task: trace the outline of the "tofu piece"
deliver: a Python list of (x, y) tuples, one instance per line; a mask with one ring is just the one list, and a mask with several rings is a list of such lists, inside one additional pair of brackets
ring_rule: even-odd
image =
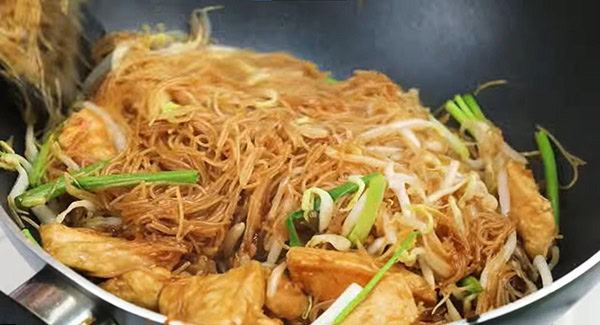
[(58, 137), (58, 141), (63, 152), (81, 166), (86, 166), (96, 162), (108, 159), (116, 155), (117, 151), (114, 145), (109, 129), (103, 119), (89, 109), (84, 109), (74, 114), (67, 120)]
[(92, 276), (103, 278), (112, 278), (137, 269), (148, 267), (162, 267), (170, 271), (179, 261), (183, 250), (179, 247), (142, 241), (132, 241), (108, 236), (95, 230), (80, 228), (72, 228), (59, 224), (45, 224), (40, 227), (43, 248), (51, 255), (63, 264)]
[(306, 310), (308, 306), (308, 298), (307, 296), (296, 283), (292, 282), (286, 274), (283, 274), (279, 281), (277, 289), (272, 297), (266, 297), (266, 306), (275, 316), (289, 320), (299, 319)]
[(509, 214), (510, 218), (517, 224), (517, 232), (524, 242), (524, 247), (528, 255), (532, 258), (537, 255), (546, 256), (548, 251), (557, 235), (557, 228), (554, 219), (554, 215), (550, 202), (541, 195), (533, 177), (532, 172), (523, 165), (510, 160), (507, 164), (508, 184), (510, 192), (511, 208)]
[(396, 325), (409, 325), (414, 323), (419, 316), (419, 312), (410, 288), (406, 282), (403, 275), (396, 273), (382, 279), (364, 301), (362, 301), (348, 316), (341, 324), (346, 325), (381, 324)]
[(146, 268), (127, 272), (117, 277), (108, 280), (98, 285), (103, 289), (125, 300), (140, 306), (154, 311), (158, 311), (158, 301), (159, 295), (163, 288), (171, 280), (171, 272), (163, 268), (158, 267), (156, 268)]
[(159, 310), (171, 320), (175, 320), (197, 324), (218, 325), (267, 324), (281, 324), (280, 322), (267, 318), (263, 313), (262, 309), (265, 301), (266, 289), (265, 273), (259, 263), (254, 260), (245, 265), (231, 270), (223, 274), (215, 274), (204, 276), (195, 276), (178, 280), (166, 286), (159, 297)]
[[(312, 294), (319, 301), (335, 299), (353, 282), (364, 287), (382, 265), (375, 262), (372, 258), (349, 252), (340, 252), (313, 248), (299, 247), (291, 247), (287, 255), (287, 267), (290, 272), (292, 281), (301, 284), (305, 292)], [(397, 274), (403, 277), (410, 288), (416, 300), (431, 304), (436, 303), (436, 293), (421, 276), (405, 269), (400, 266), (396, 266), (389, 270), (387, 274)]]

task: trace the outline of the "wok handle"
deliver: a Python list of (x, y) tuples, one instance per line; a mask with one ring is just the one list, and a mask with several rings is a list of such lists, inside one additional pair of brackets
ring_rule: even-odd
[(19, 303), (32, 313), (49, 325), (78, 325), (82, 324), (91, 325), (118, 325), (106, 312), (104, 312), (100, 309), (97, 302), (84, 293), (73, 284), (69, 282), (55, 270), (51, 266), (46, 265), (34, 276), (11, 293), (10, 297)]

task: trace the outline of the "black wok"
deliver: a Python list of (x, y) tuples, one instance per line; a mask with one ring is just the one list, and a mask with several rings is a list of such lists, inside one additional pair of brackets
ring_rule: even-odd
[[(373, 69), (385, 73), (402, 86), (419, 88), (423, 104), (434, 109), (455, 93), (471, 89), (479, 83), (494, 79), (507, 79), (510, 84), (481, 93), (480, 99), (487, 116), (501, 127), (508, 142), (521, 151), (535, 150), (533, 131), (536, 123), (551, 130), (566, 146), (589, 163), (581, 170), (579, 183), (570, 191), (561, 193), (561, 260), (554, 272), (555, 284), (517, 302), (468, 321), (473, 323), (498, 324), (549, 324), (565, 312), (600, 280), (600, 218), (596, 212), (600, 179), (600, 141), (596, 92), (600, 82), (600, 33), (593, 2), (565, 1), (395, 1), (386, 0), (340, 1), (262, 1), (105, 0), (87, 2), (88, 35), (96, 38), (100, 31), (140, 28), (142, 24), (165, 23), (168, 28), (185, 29), (188, 15), (195, 8), (218, 4), (226, 8), (210, 13), (214, 38), (223, 44), (251, 48), (261, 51), (285, 51), (318, 64), (321, 69), (331, 71), (337, 79), (347, 78), (355, 69)], [(66, 279), (72, 288), (83, 291), (104, 313), (108, 312), (120, 324), (144, 323), (143, 318), (161, 322), (157, 315), (119, 300), (97, 288), (90, 282), (58, 263), (38, 248), (27, 244), (19, 238), (14, 243), (25, 246), (52, 265), (42, 271), (53, 275), (38, 278)], [(7, 101), (9, 88), (3, 87), (3, 107), (0, 114), (0, 138), (5, 139), (14, 134), (22, 149), (24, 127), (19, 116)], [(12, 184), (12, 176), (2, 172), (0, 182), (0, 197), (5, 198)], [(567, 178), (571, 175), (568, 166), (561, 166), (559, 173)], [(533, 164), (538, 180), (542, 179), (540, 166)], [(1, 209), (0, 219), (10, 222)]]

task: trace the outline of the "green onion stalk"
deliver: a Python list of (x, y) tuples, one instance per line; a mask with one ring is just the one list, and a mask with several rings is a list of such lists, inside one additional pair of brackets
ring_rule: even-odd
[(482, 292), (483, 292), (483, 288), (481, 285), (479, 280), (473, 276), (468, 276), (459, 281), (459, 286), (462, 288), (466, 289), (468, 295), (474, 294), (478, 294)]
[(55, 139), (54, 134), (50, 134), (47, 139), (41, 147), (32, 164), (32, 168), (29, 174), (29, 181), (31, 188), (39, 185), (44, 174), (47, 168), (50, 155), (51, 147)]
[[(302, 242), (300, 239), (294, 224), (294, 221), (303, 219), (303, 210), (296, 210), (289, 215), (286, 219), (286, 227), (288, 231), (289, 237), (289, 246), (294, 247), (303, 246)], [(343, 184), (328, 191), (329, 195), (331, 196), (334, 201), (341, 197), (355, 192), (359, 189), (359, 185), (353, 182), (348, 182)], [(380, 176), (382, 175), (378, 173), (374, 173), (362, 177), (362, 180), (368, 185), (371, 180), (378, 175)], [(320, 199), (315, 199), (314, 208), (318, 212), (320, 204)]]
[(546, 197), (550, 202), (554, 213), (555, 223), (558, 227), (559, 223), (559, 186), (555, 156), (547, 134), (544, 130), (540, 130), (535, 133), (535, 138), (543, 161), (546, 184)]
[(460, 125), (468, 130), (476, 138), (482, 134), (482, 126), (491, 125), (491, 122), (486, 118), (481, 109), (474, 96), (470, 94), (466, 94), (464, 95), (455, 95), (453, 100), (449, 100), (445, 103), (444, 107), (451, 116), (458, 121)]
[[(87, 176), (77, 177), (72, 181), (73, 185), (85, 190), (101, 190), (111, 188), (133, 186), (143, 182), (154, 183), (177, 184), (192, 184), (197, 182), (199, 175), (197, 171), (193, 170), (185, 170), (183, 171), (173, 171), (150, 173), (126, 174), (99, 176)], [(66, 182), (64, 178), (41, 185), (26, 192), (15, 198), (16, 205), (22, 208), (29, 208), (39, 205), (44, 204), (50, 200), (66, 193)]]

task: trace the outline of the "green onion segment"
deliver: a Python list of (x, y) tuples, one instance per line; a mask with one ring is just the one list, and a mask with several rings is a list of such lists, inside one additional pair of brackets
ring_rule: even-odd
[(535, 133), (535, 137), (539, 150), (541, 154), (544, 167), (544, 171), (546, 183), (546, 197), (550, 202), (554, 213), (555, 223), (558, 228), (559, 222), (559, 186), (555, 156), (547, 134), (543, 129)]
[(407, 237), (401, 244), (394, 254), (387, 262), (384, 266), (380, 268), (376, 274), (371, 279), (363, 289), (342, 311), (335, 319), (334, 324), (340, 324), (355, 308), (359, 304), (366, 299), (367, 295), (370, 293), (385, 274), (397, 261), (399, 257), (411, 244), (415, 238), (419, 233), (418, 231), (414, 231), (407, 236)]
[(34, 187), (39, 185), (44, 174), (48, 164), (48, 160), (50, 153), (51, 146), (55, 139), (54, 134), (50, 134), (47, 139), (41, 147), (32, 164), (32, 168), (29, 174), (29, 180), (30, 186)]
[(375, 221), (381, 204), (383, 200), (384, 193), (387, 186), (385, 178), (380, 174), (378, 174), (371, 179), (365, 193), (366, 197), (365, 204), (358, 218), (357, 223), (347, 238), (353, 243), (359, 242), (364, 243)]
[[(303, 246), (301, 241), (295, 228), (294, 221), (297, 220), (303, 219), (303, 210), (296, 210), (290, 214), (286, 220), (286, 227), (288, 231), (289, 237), (289, 246), (293, 247), (298, 246)], [(328, 191), (329, 194), (334, 201), (339, 198), (348, 194), (356, 192), (360, 188), (357, 184), (353, 182), (348, 182), (343, 184)], [(378, 173), (374, 173), (361, 177), (367, 186), (372, 178), (376, 177), (377, 175), (382, 176)], [(320, 202), (320, 198), (315, 198), (314, 209), (319, 211)]]
[[(185, 170), (183, 171), (173, 171), (150, 173), (126, 174), (99, 176), (89, 176), (77, 177), (73, 183), (77, 186), (85, 190), (100, 190), (110, 188), (132, 186), (143, 182), (156, 183), (183, 184), (188, 184), (197, 183), (199, 175), (196, 170)], [(65, 181), (63, 177), (61, 180), (50, 182), (29, 190), (16, 198), (15, 201), (20, 208), (29, 208), (38, 205), (44, 204), (50, 200), (66, 193)]]

